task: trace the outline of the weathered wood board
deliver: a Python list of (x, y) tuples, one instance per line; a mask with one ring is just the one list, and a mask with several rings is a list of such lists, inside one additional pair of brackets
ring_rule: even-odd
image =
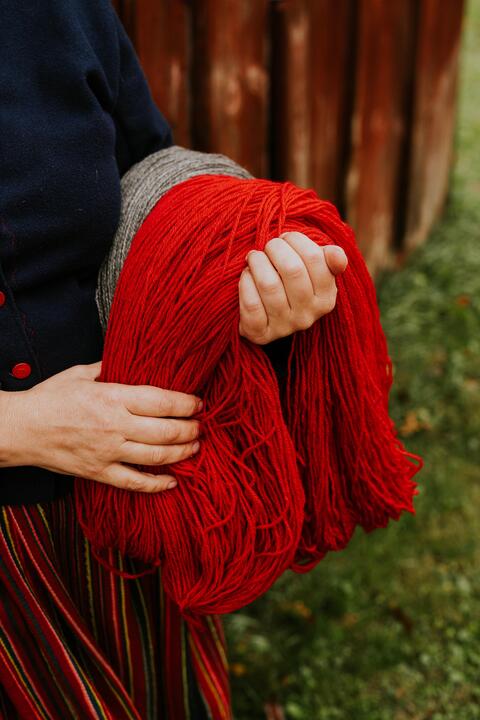
[(314, 188), (321, 197), (335, 202), (357, 233), (358, 241), (372, 271), (397, 264), (406, 253), (424, 240), (445, 201), (452, 155), (463, 0), (257, 0), (114, 0), (115, 6), (136, 47), (157, 104), (173, 127), (175, 142), (206, 151), (225, 153), (260, 177), (288, 179), (300, 185)]

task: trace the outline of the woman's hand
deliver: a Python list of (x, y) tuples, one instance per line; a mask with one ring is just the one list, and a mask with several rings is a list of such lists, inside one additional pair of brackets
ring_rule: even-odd
[(247, 257), (248, 266), (242, 273), (239, 284), (240, 318), (240, 334), (254, 343), (263, 345), (277, 339), (308, 328), (317, 320), (335, 307), (337, 290), (335, 276), (344, 271), (347, 265), (347, 258), (344, 251), (338, 246), (320, 247), (305, 235), (298, 232), (287, 232), (265, 244), (265, 251), (251, 251)]
[(91, 365), (79, 365), (68, 369), (25, 391), (0, 393), (0, 466), (34, 465), (60, 473), (87, 478), (133, 491), (156, 492), (174, 487), (177, 481), (171, 476), (145, 473), (126, 464), (159, 465), (175, 463), (194, 454), (198, 449), (199, 422), (190, 418), (202, 408), (199, 398), (190, 395), (149, 386), (136, 386), (95, 382), (102, 366), (99, 362)]

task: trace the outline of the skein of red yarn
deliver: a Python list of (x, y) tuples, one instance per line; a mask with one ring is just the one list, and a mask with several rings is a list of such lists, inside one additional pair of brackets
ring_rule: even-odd
[[(160, 199), (136, 233), (118, 282), (105, 339), (101, 381), (151, 385), (197, 394), (203, 398), (201, 452), (167, 469), (179, 480), (176, 489), (157, 494), (134, 493), (86, 480), (76, 480), (76, 497), (80, 523), (97, 552), (116, 547), (125, 554), (149, 564), (161, 563), (164, 588), (185, 613), (226, 613), (243, 606), (265, 592), (289, 566), (298, 571), (310, 570), (329, 550), (339, 550), (348, 543), (357, 524), (367, 531), (382, 527), (405, 511), (414, 512), (412, 500), (417, 488), (412, 479), (421, 459), (404, 451), (387, 412), (392, 373), (372, 282), (351, 231), (331, 204), (320, 200), (313, 190), (302, 190), (292, 184), (205, 174), (175, 185)], [(238, 282), (249, 249), (262, 249), (271, 238), (293, 229), (304, 233), (320, 245), (337, 244), (345, 250), (349, 263), (344, 275), (337, 278), (338, 293), (336, 309), (293, 339), (286, 387), (281, 390), (265, 351), (239, 336)], [(149, 472), (165, 472), (165, 468), (148, 468)]]

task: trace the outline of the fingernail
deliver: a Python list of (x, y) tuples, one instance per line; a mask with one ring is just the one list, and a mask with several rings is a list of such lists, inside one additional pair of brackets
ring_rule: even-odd
[(198, 441), (194, 443), (192, 447), (192, 453), (197, 453), (200, 448), (200, 444)]
[(250, 255), (256, 251), (254, 250), (250, 250), (245, 257), (245, 261), (248, 262), (248, 259), (249, 255)]
[(203, 401), (199, 400), (197, 406), (197, 410), (200, 411), (203, 409)]
[(175, 486), (176, 488), (177, 482), (174, 480), (173, 480), (169, 482), (167, 486), (167, 489), (173, 489)]

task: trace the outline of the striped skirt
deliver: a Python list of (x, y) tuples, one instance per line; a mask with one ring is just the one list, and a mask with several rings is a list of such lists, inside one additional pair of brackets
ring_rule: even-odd
[[(159, 572), (128, 581), (107, 571), (95, 558), (78, 525), (73, 499), (69, 496), (49, 503), (0, 509), (0, 712), (3, 719), (82, 720), (96, 719), (113, 720), (230, 720), (231, 716), (225, 645), (221, 624), (217, 617), (203, 618), (195, 624), (185, 622), (176, 607), (162, 591)], [(112, 552), (108, 561), (128, 574), (138, 571), (134, 563)]]

